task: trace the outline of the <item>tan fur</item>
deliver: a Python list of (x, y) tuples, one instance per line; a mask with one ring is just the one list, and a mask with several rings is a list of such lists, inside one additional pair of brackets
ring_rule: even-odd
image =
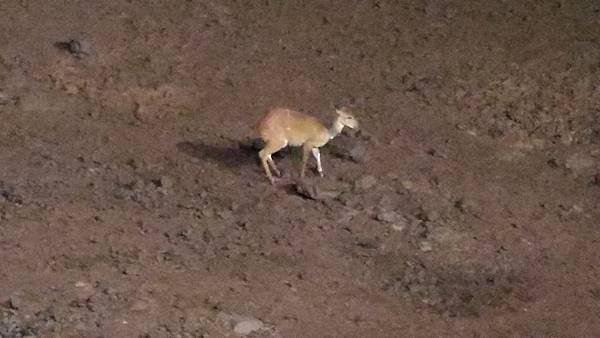
[(265, 143), (264, 147), (259, 153), (259, 157), (264, 170), (271, 183), (275, 183), (269, 167), (271, 167), (277, 176), (281, 175), (271, 157), (272, 154), (288, 146), (302, 146), (303, 150), (301, 177), (304, 177), (308, 158), (311, 152), (317, 161), (318, 172), (322, 177), (323, 175), (320, 158), (319, 148), (326, 144), (330, 139), (334, 137), (346, 126), (353, 128), (358, 128), (358, 123), (352, 115), (343, 110), (337, 110), (337, 117), (331, 129), (327, 129), (319, 120), (314, 117), (304, 113), (284, 108), (276, 108), (267, 112), (257, 124), (257, 131)]

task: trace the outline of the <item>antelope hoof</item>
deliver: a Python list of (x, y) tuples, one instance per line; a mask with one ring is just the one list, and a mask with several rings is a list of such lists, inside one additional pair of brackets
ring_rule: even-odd
[(319, 172), (319, 175), (322, 179), (324, 176), (323, 172)]

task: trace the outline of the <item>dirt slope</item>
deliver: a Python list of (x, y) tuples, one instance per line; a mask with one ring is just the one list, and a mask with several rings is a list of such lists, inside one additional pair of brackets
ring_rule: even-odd
[[(8, 0), (0, 2), (0, 254), (0, 337), (520, 337), (600, 337), (600, 44), (600, 4), (593, 1), (213, 1), (52, 1)], [(361, 123), (360, 132), (345, 131), (322, 150), (325, 179), (311, 171), (306, 182), (297, 181), (300, 153), (294, 148), (274, 156), (285, 176), (272, 188), (258, 164), (254, 124), (269, 107), (284, 106), (311, 113), (329, 124), (336, 104), (350, 107)]]

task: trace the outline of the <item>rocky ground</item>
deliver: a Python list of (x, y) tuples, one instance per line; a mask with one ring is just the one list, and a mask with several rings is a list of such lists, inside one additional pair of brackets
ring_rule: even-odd
[[(593, 1), (251, 1), (52, 1), (8, 0), (0, 2), (0, 159), (0, 337), (600, 337), (600, 44), (600, 3)], [(325, 179), (311, 171), (305, 181), (298, 180), (300, 157), (298, 149), (286, 149), (274, 157), (285, 175), (273, 188), (257, 163), (255, 123), (269, 107), (284, 106), (312, 113), (328, 123), (337, 104), (349, 107), (361, 123), (360, 131), (345, 131), (322, 150)]]

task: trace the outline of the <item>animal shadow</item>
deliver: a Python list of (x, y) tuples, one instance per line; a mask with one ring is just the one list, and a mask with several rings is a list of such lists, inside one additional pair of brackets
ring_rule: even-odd
[(187, 155), (198, 159), (202, 161), (209, 161), (232, 170), (236, 169), (240, 169), (245, 166), (254, 165), (258, 163), (257, 151), (252, 144), (241, 143), (229, 145), (221, 145), (209, 144), (198, 141), (194, 142), (184, 141), (186, 142), (179, 142), (176, 146), (179, 151)]

